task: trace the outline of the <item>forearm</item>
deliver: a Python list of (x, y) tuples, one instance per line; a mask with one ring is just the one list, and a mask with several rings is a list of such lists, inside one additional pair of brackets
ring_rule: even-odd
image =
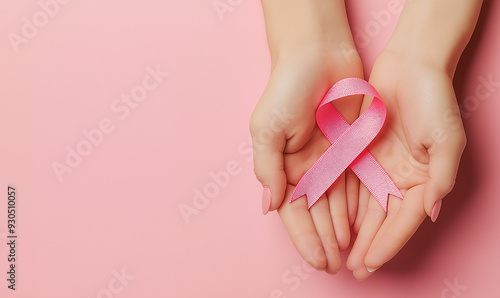
[(266, 28), (272, 59), (276, 60), (279, 56), (291, 54), (309, 49), (334, 52), (344, 48), (344, 51), (350, 48), (355, 49), (346, 14), (344, 0), (262, 0), (262, 4), (266, 23)]
[(483, 0), (407, 0), (394, 33), (387, 45), (386, 49), (410, 59), (415, 59), (443, 69), (452, 77), (460, 56), (470, 39), (476, 25)]

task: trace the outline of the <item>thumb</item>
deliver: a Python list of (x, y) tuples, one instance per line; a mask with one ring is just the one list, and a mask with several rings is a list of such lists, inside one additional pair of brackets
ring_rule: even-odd
[(430, 216), (432, 221), (435, 222), (439, 214), (443, 198), (453, 189), (462, 153), (465, 147), (465, 132), (443, 143), (434, 143), (430, 149), (429, 147), (429, 177), (424, 188), (424, 206), (426, 213)]
[(269, 211), (276, 210), (282, 203), (284, 198), (287, 181), (284, 169), (283, 152), (286, 142), (286, 136), (284, 131), (280, 131), (274, 130), (265, 125), (251, 121), (250, 128), (252, 136), (254, 171), (258, 180), (260, 181), (263, 187), (262, 204), (262, 212), (266, 215)]

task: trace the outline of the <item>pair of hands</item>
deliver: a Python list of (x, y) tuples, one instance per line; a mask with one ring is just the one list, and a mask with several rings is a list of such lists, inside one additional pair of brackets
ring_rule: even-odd
[[(303, 50), (281, 56), (273, 63), (270, 79), (261, 98), (252, 115), (250, 126), (254, 148), (254, 164), (256, 176), (264, 187), (263, 212), (277, 210), (298, 252), (313, 267), (331, 274), (338, 272), (342, 266), (340, 251), (346, 250), (350, 243), (351, 227), (357, 235), (347, 261), (347, 266), (358, 280), (363, 280), (396, 255), (417, 229), (426, 216), (431, 216), (434, 221), (438, 215), (442, 199), (453, 187), (461, 155), (465, 146), (465, 136), (450, 76), (445, 69), (386, 50), (381, 53), (374, 64), (369, 81), (379, 92), (387, 110), (387, 117), (383, 129), (368, 149), (389, 175), (404, 196), (403, 200), (390, 196), (387, 214), (349, 168), (308, 211), (305, 196), (290, 204), (291, 195), (299, 180), (331, 144), (323, 135), (316, 124), (315, 113), (320, 101), (333, 84), (346, 77), (364, 77), (361, 61), (355, 49), (334, 51), (315, 48)], [(334, 105), (348, 122), (352, 123), (371, 103), (371, 97), (352, 96), (335, 101)]]

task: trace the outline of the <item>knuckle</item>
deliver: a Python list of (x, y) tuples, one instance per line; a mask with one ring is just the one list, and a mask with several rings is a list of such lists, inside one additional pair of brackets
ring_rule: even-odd
[(464, 129), (463, 127), (455, 134), (455, 138), (454, 138), (456, 146), (461, 149), (462, 152), (465, 148), (467, 143), (467, 137)]
[(253, 136), (257, 136), (260, 131), (266, 127), (266, 122), (260, 114), (256, 108), (252, 114), (250, 118), (249, 124), (249, 128), (252, 135)]
[(451, 177), (447, 182), (443, 184), (443, 191), (444, 195), (449, 194), (447, 193), (451, 192), (454, 187), (456, 183), (456, 181), (455, 177)]
[(260, 124), (257, 120), (255, 116), (252, 115), (249, 122), (249, 129), (252, 136), (255, 136), (260, 128)]
[(465, 148), (467, 144), (467, 137), (465, 131), (463, 131), (460, 139), (460, 143), (462, 150), (462, 152)]
[(259, 182), (264, 183), (265, 179), (264, 174), (258, 167), (254, 166), (253, 170), (256, 178)]

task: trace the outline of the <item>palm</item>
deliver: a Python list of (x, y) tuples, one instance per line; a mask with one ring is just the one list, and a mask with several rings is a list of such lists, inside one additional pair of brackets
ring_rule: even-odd
[[(438, 188), (443, 193), (447, 193), (452, 187), (465, 139), (462, 125), (458, 113), (455, 95), (449, 78), (446, 73), (421, 63), (410, 63), (389, 53), (381, 53), (373, 69), (370, 81), (379, 92), (387, 108), (386, 122), (382, 131), (368, 149), (387, 172), (404, 195), (403, 200), (390, 196), (387, 215), (375, 202), (365, 187), (361, 186), (360, 191), (358, 215), (356, 228), (359, 233), (348, 263), (357, 278), (362, 279), (369, 275), (365, 266), (375, 269), (393, 257), (413, 234), (429, 212)], [(450, 161), (449, 157), (444, 158), (447, 153), (455, 159)], [(369, 103), (367, 99), (363, 104), (364, 109)]]
[(447, 139), (453, 137), (449, 134), (461, 136), (463, 129), (458, 119), (449, 117), (457, 114), (457, 106), (453, 88), (448, 77), (432, 68), (420, 65), (406, 65), (399, 63), (394, 63), (395, 58), (390, 55), (381, 55), (373, 69), (371, 81), (379, 91), (387, 109), (387, 118), (383, 131), (370, 148), (370, 150), (383, 166), (403, 193), (413, 188), (425, 185), (429, 177), (429, 168), (430, 154), (433, 146), (446, 143)]
[(285, 156), (285, 171), (289, 185), (296, 186), (301, 178), (305, 173), (317, 160), (326, 150), (330, 146), (329, 142), (316, 125), (311, 134), (309, 139), (302, 148), (292, 153), (287, 153)]
[[(360, 76), (362, 68), (354, 63), (326, 63), (322, 57), (313, 56), (309, 59), (302, 57), (296, 61), (276, 65), (262, 97), (252, 116), (252, 134), (254, 138), (254, 157), (257, 175), (271, 175), (261, 180), (277, 179), (275, 163), (262, 152), (258, 152), (259, 133), (273, 117), (273, 110), (284, 108), (294, 116), (292, 121), (284, 126), (282, 131), (276, 132), (281, 135), (275, 139), (272, 144), (280, 153), (285, 180), (282, 201), (274, 202), (282, 220), (294, 244), (301, 255), (315, 268), (334, 273), (340, 269), (340, 250), (347, 248), (350, 238), (345, 174), (331, 188), (309, 211), (304, 197), (289, 205), (293, 189), (303, 175), (325, 151), (330, 144), (316, 125), (315, 116), (316, 109), (323, 96), (334, 83), (345, 77)], [(354, 100), (350, 98), (339, 102), (336, 106), (348, 121), (352, 121), (358, 116), (361, 97)], [(357, 204), (357, 184), (354, 176), (348, 178), (350, 189), (356, 189), (356, 195), (350, 197), (353, 201), (350, 211), (354, 220), (355, 210), (352, 206)]]

